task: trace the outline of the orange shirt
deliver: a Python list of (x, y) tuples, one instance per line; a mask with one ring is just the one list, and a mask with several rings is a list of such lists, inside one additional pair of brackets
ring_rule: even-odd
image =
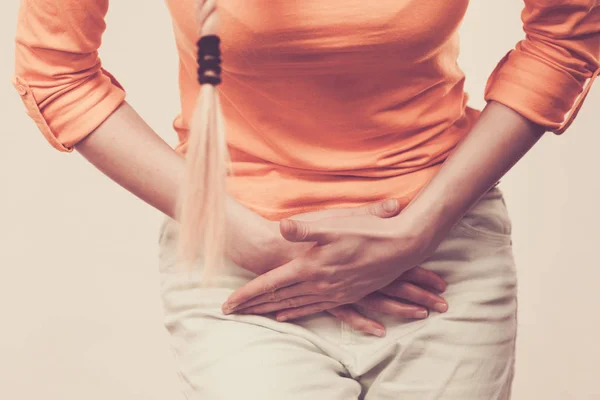
[[(232, 195), (249, 208), (272, 220), (301, 212), (330, 207), (355, 206), (386, 198), (410, 198), (432, 177), (459, 140), (468, 132), (480, 113), (466, 106), (467, 97), (463, 90), (464, 76), (458, 65), (458, 30), (469, 0), (305, 0), (301, 1), (219, 0), (224, 77), (220, 90), (234, 172), (229, 182)], [(108, 117), (126, 97), (122, 86), (102, 67), (97, 52), (105, 25), (108, 0), (22, 0), (16, 37), (16, 65), (14, 83), (28, 111), (50, 144), (66, 153)], [(498, 101), (553, 132), (560, 133), (570, 124), (600, 68), (600, 6), (597, 0), (527, 0), (522, 16), (527, 37), (502, 59), (488, 81), (484, 99)], [(166, 0), (172, 16), (180, 63), (181, 114), (173, 121), (180, 140), (177, 151), (185, 155), (187, 133), (197, 93), (195, 47), (197, 28), (193, 16), (193, 0)]]

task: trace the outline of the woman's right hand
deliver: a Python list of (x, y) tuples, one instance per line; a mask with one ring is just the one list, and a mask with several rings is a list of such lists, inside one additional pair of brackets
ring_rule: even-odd
[[(384, 288), (365, 297), (355, 304), (347, 304), (327, 311), (358, 331), (378, 336), (383, 336), (385, 329), (382, 324), (363, 315), (360, 311), (364, 308), (406, 319), (420, 319), (427, 318), (430, 310), (445, 312), (448, 306), (444, 299), (437, 294), (445, 290), (446, 282), (436, 274), (420, 267), (415, 267)], [(257, 274), (261, 274), (278, 267), (299, 256), (314, 245), (310, 243), (295, 243), (287, 241), (281, 236), (278, 222), (267, 220), (253, 213), (240, 205), (236, 205), (231, 214), (236, 222), (243, 221), (244, 229), (231, 229), (228, 245), (228, 255), (236, 264)], [(373, 203), (363, 207), (330, 209), (296, 215), (291, 218), (302, 221), (313, 221), (328, 218), (344, 217), (354, 215), (372, 215), (382, 218), (388, 218), (396, 216), (402, 208), (401, 203), (396, 200)], [(253, 305), (239, 312), (247, 314), (262, 314), (269, 313), (269, 302)]]
[(442, 313), (447, 311), (449, 304), (437, 293), (442, 293), (446, 287), (446, 282), (433, 272), (417, 266), (406, 272), (388, 286), (368, 295), (354, 304), (346, 304), (327, 311), (349, 325), (354, 329), (365, 333), (381, 337), (385, 335), (385, 327), (378, 321), (365, 317), (360, 311), (364, 308), (382, 313), (396, 316), (405, 319), (423, 319), (429, 317), (429, 309)]

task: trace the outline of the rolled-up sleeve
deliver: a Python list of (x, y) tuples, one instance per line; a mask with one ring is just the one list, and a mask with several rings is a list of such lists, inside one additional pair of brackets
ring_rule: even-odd
[(596, 0), (526, 0), (522, 16), (526, 37), (499, 62), (489, 79), (485, 91), (486, 102), (492, 100), (506, 105), (530, 120), (557, 134), (564, 132), (574, 119), (586, 96), (595, 78), (600, 72), (600, 2)]
[(106, 119), (125, 99), (125, 91), (112, 75), (102, 68), (98, 53), (105, 26), (104, 18), (108, 8), (108, 0), (21, 0), (15, 40), (15, 66), (13, 84), (22, 99), (28, 114), (35, 122), (47, 141), (56, 149), (65, 152), (71, 152), (76, 144), (88, 135)]

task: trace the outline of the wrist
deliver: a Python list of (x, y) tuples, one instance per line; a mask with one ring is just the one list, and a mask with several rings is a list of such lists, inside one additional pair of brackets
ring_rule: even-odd
[(447, 234), (458, 219), (460, 219), (459, 213), (449, 198), (442, 196), (434, 201), (429, 201), (428, 196), (421, 193), (396, 217), (392, 218), (395, 222), (396, 229), (403, 231), (399, 234), (404, 237), (409, 237), (416, 249), (422, 253), (427, 254), (439, 244)]
[(232, 198), (228, 198), (227, 216), (228, 222), (228, 229), (233, 237), (239, 240), (243, 240), (253, 248), (263, 250), (267, 250), (275, 252), (294, 252), (298, 244), (287, 241), (280, 233), (280, 222), (269, 220), (252, 211)]

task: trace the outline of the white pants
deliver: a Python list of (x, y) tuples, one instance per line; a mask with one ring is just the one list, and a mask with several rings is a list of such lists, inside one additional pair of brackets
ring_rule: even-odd
[(192, 400), (358, 400), (411, 400), (432, 399), (455, 400), (488, 400), (509, 398), (513, 372), (516, 329), (516, 276), (510, 237), (510, 222), (501, 192), (495, 187), (468, 213), (422, 266), (437, 273), (449, 283), (444, 296), (450, 309), (445, 315), (432, 312), (426, 320), (406, 320), (361, 309), (365, 313), (386, 325), (387, 335), (383, 338), (361, 334), (326, 312), (288, 322), (279, 322), (268, 316), (246, 315), (223, 315), (219, 308), (231, 292), (256, 275), (230, 262), (221, 267), (217, 288), (202, 288), (198, 286), (199, 271), (188, 273), (174, 264), (178, 223), (170, 218), (165, 219), (160, 232), (160, 274), (166, 326), (170, 334), (172, 349), (177, 361), (185, 398)]

